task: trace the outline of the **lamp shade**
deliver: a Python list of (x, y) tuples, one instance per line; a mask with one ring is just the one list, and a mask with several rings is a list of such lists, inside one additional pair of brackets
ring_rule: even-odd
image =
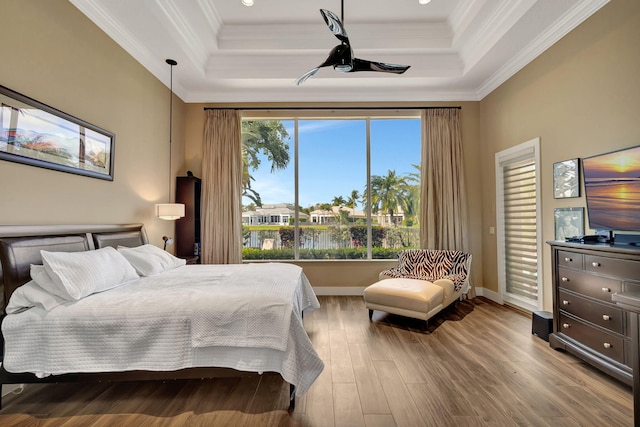
[(167, 203), (163, 204), (155, 204), (156, 215), (158, 218), (166, 220), (175, 220), (181, 218), (185, 216), (185, 205), (176, 203)]

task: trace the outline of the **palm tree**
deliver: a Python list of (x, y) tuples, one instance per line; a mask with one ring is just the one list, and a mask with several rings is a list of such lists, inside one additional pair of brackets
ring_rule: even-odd
[(418, 164), (412, 164), (412, 166), (416, 171), (408, 174), (406, 177), (407, 182), (409, 185), (409, 190), (408, 194), (409, 198), (409, 202), (405, 214), (412, 217), (417, 223), (419, 218), (420, 206), (420, 197), (421, 175), (421, 166)]
[[(406, 213), (410, 208), (409, 184), (407, 182), (407, 178), (402, 176), (397, 176), (395, 170), (389, 170), (386, 176), (381, 176), (375, 175), (371, 176), (370, 204), (373, 214), (382, 211), (388, 214), (393, 223), (394, 215), (400, 206)], [(369, 192), (365, 191), (364, 199)]]
[(347, 203), (343, 196), (335, 196), (332, 201), (332, 205), (335, 206), (343, 206)]
[(355, 208), (360, 198), (360, 196), (359, 191), (354, 189), (355, 190), (352, 190), (351, 194), (345, 205), (346, 206), (353, 209)]

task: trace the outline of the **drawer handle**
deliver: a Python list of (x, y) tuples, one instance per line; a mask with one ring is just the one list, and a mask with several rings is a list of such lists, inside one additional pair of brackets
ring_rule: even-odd
[(606, 287), (604, 287), (603, 286), (602, 291), (606, 293), (611, 292), (611, 289)]
[(605, 349), (609, 349), (613, 347), (612, 346), (610, 343), (606, 342), (604, 343), (603, 344), (603, 345)]
[(564, 260), (566, 262), (572, 262), (572, 259), (568, 257), (565, 257)]
[(562, 326), (565, 330), (566, 329), (570, 328), (571, 325), (568, 323), (563, 323)]
[(565, 277), (562, 277), (561, 280), (563, 282), (569, 282), (569, 278)]
[(562, 302), (563, 306), (564, 304), (565, 306), (570, 304), (570, 301), (566, 300), (563, 300)]
[(592, 266), (595, 267), (599, 267), (601, 264), (598, 262), (592, 262)]
[(602, 316), (603, 320), (607, 321), (610, 320), (611, 320), (611, 316), (605, 314)]

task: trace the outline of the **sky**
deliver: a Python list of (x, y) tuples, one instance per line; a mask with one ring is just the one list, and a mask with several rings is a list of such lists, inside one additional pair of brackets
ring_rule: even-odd
[[(299, 204), (304, 207), (320, 203), (330, 203), (336, 195), (348, 199), (353, 189), (363, 194), (366, 182), (366, 120), (299, 120)], [(389, 170), (394, 170), (398, 176), (418, 172), (411, 165), (420, 163), (420, 143), (421, 135), (419, 119), (371, 119), (371, 174), (385, 176)], [(265, 156), (260, 156), (261, 164), (258, 170), (249, 172), (256, 179), (252, 183), (252, 188), (260, 194), (263, 204), (294, 203), (294, 120), (285, 120), (283, 122), (291, 138), (288, 142), (290, 147), (290, 161), (287, 169), (270, 173), (271, 165)], [(251, 200), (244, 198), (242, 203), (249, 204)], [(362, 205), (358, 204), (357, 209), (362, 209)]]
[(583, 159), (583, 172), (586, 178), (640, 178), (640, 146), (625, 149), (611, 153), (599, 155)]

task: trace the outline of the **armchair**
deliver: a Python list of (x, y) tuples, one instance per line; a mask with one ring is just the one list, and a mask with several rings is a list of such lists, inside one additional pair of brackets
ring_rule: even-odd
[(452, 303), (463, 294), (467, 293), (470, 287), (469, 276), (472, 255), (464, 252), (451, 250), (412, 249), (400, 252), (397, 267), (382, 271), (379, 275), (379, 281), (366, 288), (364, 292), (365, 305), (369, 310), (369, 316), (371, 320), (374, 310), (378, 310), (409, 317), (427, 320)]

